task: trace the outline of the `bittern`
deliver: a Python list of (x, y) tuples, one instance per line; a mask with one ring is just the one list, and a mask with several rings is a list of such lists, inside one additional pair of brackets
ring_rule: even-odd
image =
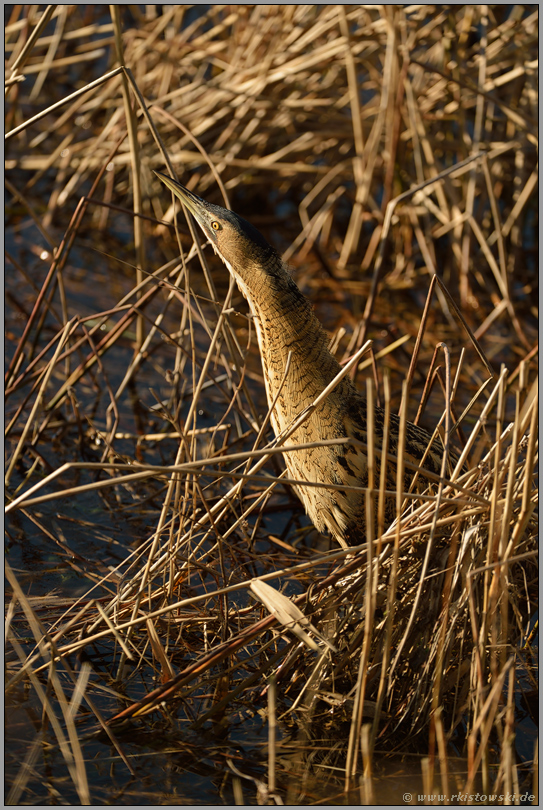
[[(276, 436), (282, 433), (323, 391), (342, 369), (329, 349), (329, 341), (310, 304), (297, 287), (279, 254), (252, 224), (232, 211), (205, 201), (171, 178), (158, 172), (158, 176), (194, 217), (215, 251), (227, 267), (248, 302), (253, 317), (262, 362), (265, 386), (271, 421)], [(365, 535), (365, 491), (347, 489), (367, 487), (368, 480), (366, 399), (355, 387), (351, 379), (345, 376), (289, 438), (289, 443), (297, 445), (313, 445), (324, 440), (352, 439), (356, 442), (305, 448), (284, 453), (289, 476), (300, 483), (296, 490), (312, 522), (319, 531), (329, 530), (343, 547), (363, 542)], [(439, 475), (444, 449), (439, 439), (434, 440), (426, 430), (407, 421), (405, 433), (405, 458), (417, 462), (424, 458), (424, 469)], [(400, 431), (400, 417), (390, 414), (388, 452), (396, 456)], [(382, 446), (385, 417), (384, 410), (374, 407), (374, 446)], [(393, 496), (386, 499), (386, 522), (391, 523), (395, 513)], [(394, 465), (387, 464), (387, 488), (396, 489)], [(303, 486), (303, 482), (318, 483), (323, 487)], [(377, 458), (375, 464), (377, 482), (380, 463)]]

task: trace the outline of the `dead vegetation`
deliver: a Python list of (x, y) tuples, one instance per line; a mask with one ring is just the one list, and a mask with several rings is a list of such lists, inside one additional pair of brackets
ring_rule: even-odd
[[(409, 792), (464, 796), (532, 793), (534, 747), (528, 723), (536, 676), (537, 428), (537, 10), (538, 6), (212, 6), (122, 7), (6, 6), (6, 183), (6, 391), (8, 804), (81, 803), (385, 803), (384, 761), (390, 753), (418, 756)], [(397, 520), (349, 551), (333, 549), (312, 531), (282, 471), (281, 452), (269, 430), (256, 342), (243, 299), (223, 268), (174, 206), (151, 171), (170, 165), (184, 184), (214, 202), (226, 200), (282, 250), (301, 289), (312, 299), (345, 363), (371, 338), (374, 344), (352, 371), (374, 401), (441, 430), (463, 454), (456, 471), (425, 497), (396, 492)], [(207, 779), (202, 793), (177, 788), (184, 773)], [(378, 479), (366, 495), (369, 510), (379, 509), (385, 494)], [(144, 778), (148, 745), (159, 755), (150, 790)], [(263, 580), (291, 598), (289, 602), (256, 585), (254, 580)], [(99, 771), (104, 751), (111, 751), (111, 772)]]

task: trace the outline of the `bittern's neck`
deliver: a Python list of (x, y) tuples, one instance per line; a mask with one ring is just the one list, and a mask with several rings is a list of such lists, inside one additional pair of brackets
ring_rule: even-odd
[[(329, 350), (329, 341), (310, 304), (297, 288), (283, 264), (273, 267), (273, 273), (254, 272), (250, 274), (251, 284), (247, 284), (248, 273), (243, 279), (235, 272), (238, 285), (248, 301), (253, 315), (261, 354), (268, 401), (270, 405), (281, 388), (276, 411), (280, 429), (315, 399), (340, 371), (340, 366)], [(332, 400), (344, 398), (352, 392), (351, 380), (343, 380), (330, 396)], [(286, 374), (289, 352), (291, 356), (289, 369)]]

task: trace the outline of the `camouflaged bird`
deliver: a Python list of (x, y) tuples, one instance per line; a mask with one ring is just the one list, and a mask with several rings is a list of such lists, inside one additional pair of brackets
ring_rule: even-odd
[[(271, 422), (276, 436), (286, 430), (342, 370), (329, 349), (329, 341), (310, 304), (297, 287), (278, 253), (250, 223), (233, 212), (205, 201), (171, 178), (156, 173), (192, 214), (236, 281), (240, 290), (247, 300), (253, 317), (262, 361), (267, 399), (271, 412)], [(367, 487), (368, 476), (367, 446), (367, 418), (366, 399), (345, 376), (324, 400), (289, 438), (287, 443), (304, 444), (340, 438), (350, 438), (359, 443), (304, 448), (283, 454), (289, 475), (298, 482), (320, 483), (322, 487), (297, 486), (296, 491), (315, 527), (322, 532), (328, 529), (342, 546), (363, 542), (365, 538), (365, 492), (326, 488), (331, 486)], [(440, 440), (434, 440), (426, 430), (407, 422), (405, 437), (406, 459), (418, 462), (426, 455), (419, 477), (427, 470), (439, 476), (444, 449)], [(397, 455), (400, 420), (396, 415), (390, 415), (388, 453)], [(384, 410), (374, 407), (374, 445), (381, 448), (384, 426)], [(395, 497), (386, 498), (385, 515), (387, 525), (395, 517)], [(387, 489), (396, 490), (394, 463), (387, 462)], [(378, 487), (380, 463), (376, 452), (375, 481)], [(405, 486), (415, 474), (407, 471)], [(422, 479), (421, 483), (425, 489), (429, 482)], [(289, 353), (290, 365), (285, 377)], [(452, 461), (458, 460), (453, 451)]]

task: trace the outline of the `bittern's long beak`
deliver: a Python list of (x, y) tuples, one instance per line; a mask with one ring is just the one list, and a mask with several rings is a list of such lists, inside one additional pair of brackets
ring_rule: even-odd
[(159, 178), (195, 217), (200, 222), (202, 222), (202, 210), (205, 210), (206, 202), (194, 194), (174, 179), (158, 171), (153, 171)]

